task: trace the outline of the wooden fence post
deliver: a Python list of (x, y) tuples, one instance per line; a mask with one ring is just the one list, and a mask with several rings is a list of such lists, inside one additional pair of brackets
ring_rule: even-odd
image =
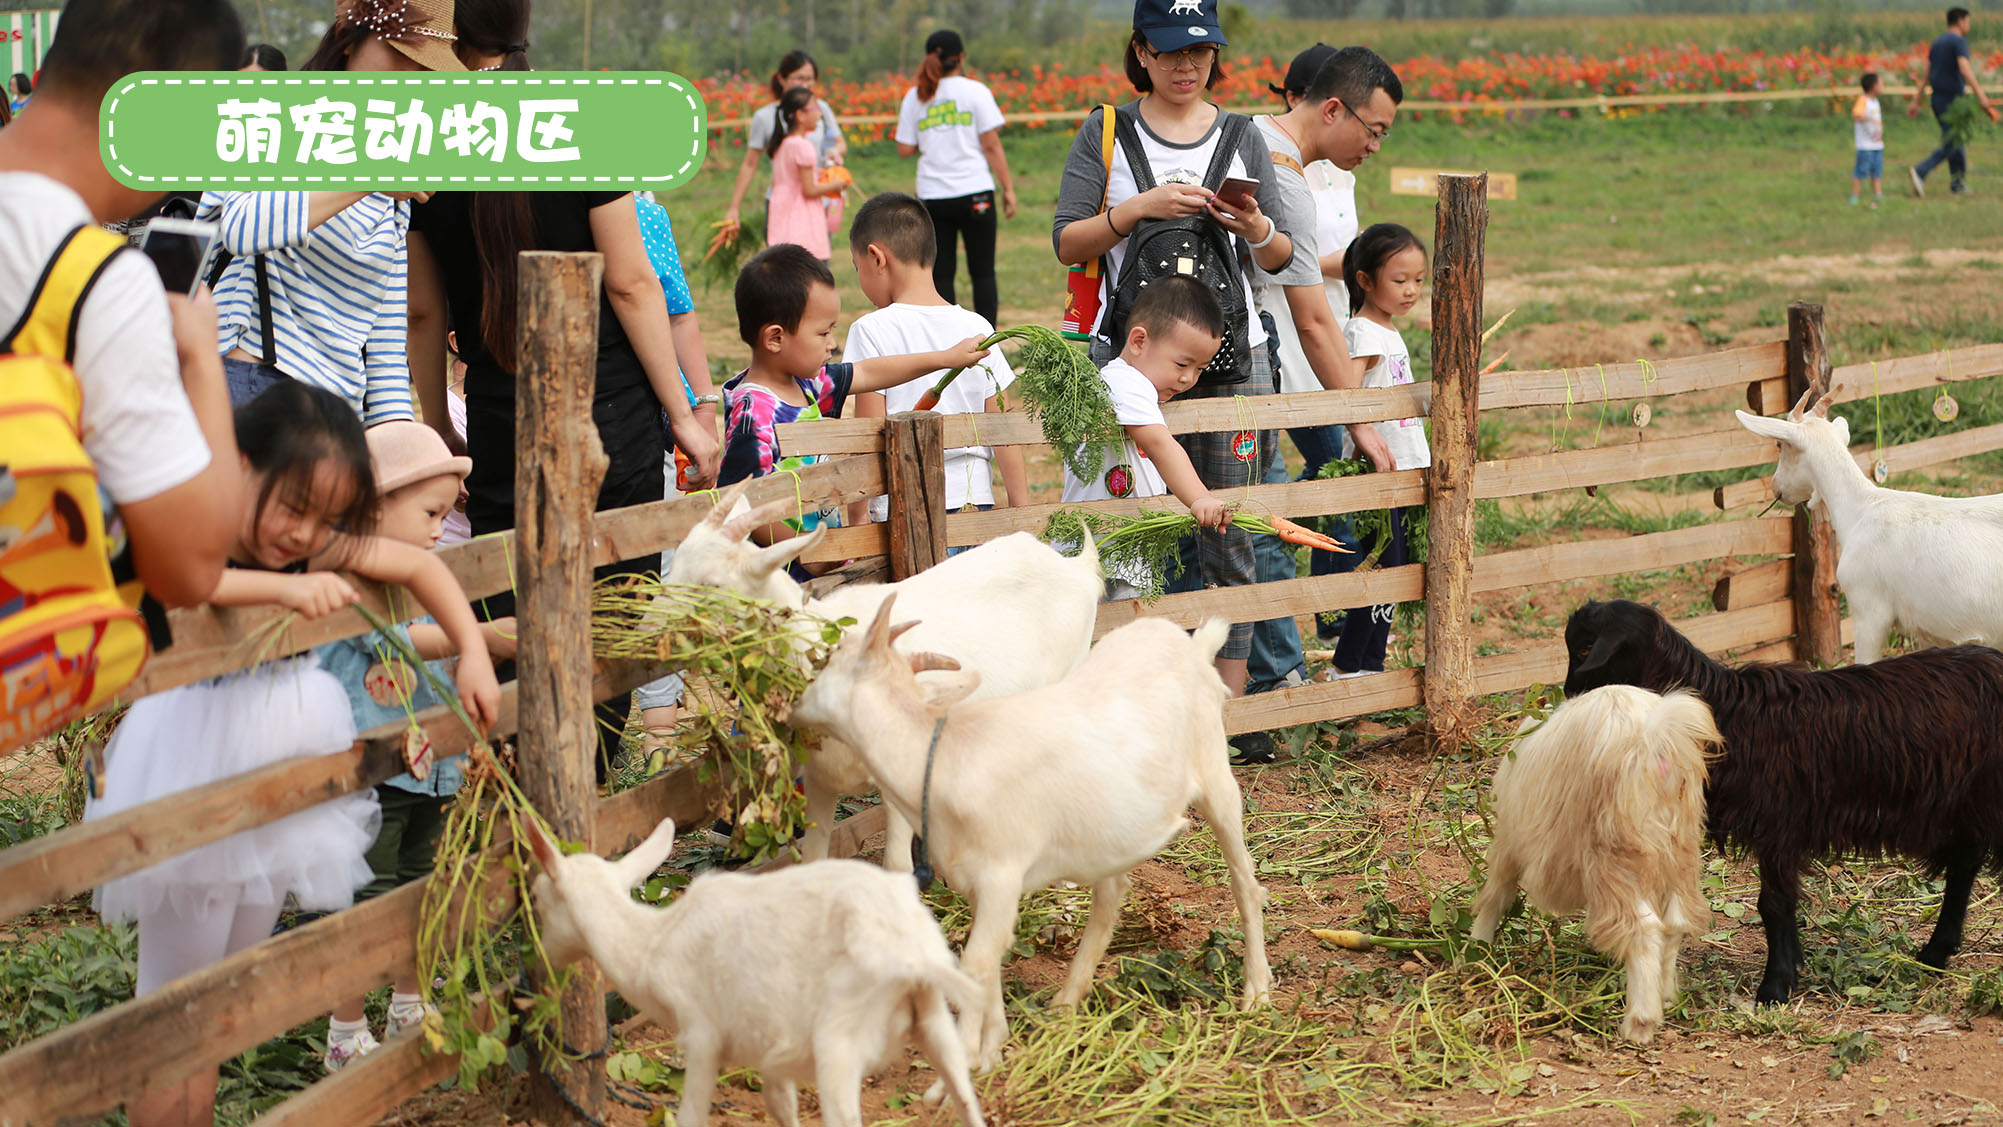
[[(1838, 664), (1841, 650), (1840, 617), (1836, 595), (1836, 549), (1827, 515), (1813, 513), (1806, 504), (1795, 507), (1793, 540), (1795, 643), (1795, 658), (1821, 668)], [(1826, 346), (1823, 306), (1819, 303), (1795, 302), (1788, 307), (1787, 373), (1789, 403), (1796, 402), (1813, 383), (1827, 389), (1831, 366)]]
[(1467, 627), (1472, 611), (1473, 479), (1476, 456), (1487, 176), (1439, 175), (1433, 267), (1433, 321), (1431, 433), (1432, 465), (1427, 477), (1428, 556), (1425, 562), (1425, 661), (1421, 690), (1427, 729), (1436, 751), (1457, 750), (1470, 736), (1474, 662)]
[[(519, 701), (518, 771), (523, 791), (559, 837), (595, 848), (596, 758), (589, 623), (592, 588), (592, 528), (595, 500), (608, 465), (592, 417), (602, 258), (597, 254), (526, 252), (519, 258), (518, 307), (520, 346), (517, 384), (516, 553), (521, 631), (518, 657)], [(581, 1126), (604, 1112), (605, 1082), (602, 1062), (567, 1063), (560, 1059), (543, 1059), (531, 1085), (531, 1106), (540, 1122)], [(607, 1030), (602, 981), (594, 964), (581, 962), (561, 1000), (563, 1036), (570, 1047), (589, 1054), (605, 1043)]]
[(901, 412), (886, 419), (884, 460), (888, 511), (887, 544), (891, 580), (901, 580), (945, 560), (947, 548), (945, 531), (944, 432), (943, 417), (933, 412)]

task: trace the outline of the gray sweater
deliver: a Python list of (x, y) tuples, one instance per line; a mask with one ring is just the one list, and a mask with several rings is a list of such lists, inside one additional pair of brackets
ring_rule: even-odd
[[(1097, 216), (1107, 181), (1106, 169), (1102, 159), (1103, 111), (1094, 109), (1081, 124), (1066, 161), (1055, 212), (1052, 237), (1054, 250), (1065, 228), (1073, 222)], [(1260, 181), (1256, 196), (1261, 212), (1273, 221), (1280, 233), (1291, 235), (1289, 220), (1276, 179), (1267, 142), (1257, 127), (1245, 128), (1238, 153), (1247, 175)], [(1243, 239), (1235, 239), (1242, 266), (1250, 262), (1250, 249)], [(1220, 112), (1211, 130), (1197, 144), (1204, 145), (1223, 124), (1224, 114)], [(1144, 119), (1137, 122), (1141, 131), (1158, 144), (1169, 145), (1150, 131)], [(1124, 165), (1125, 152), (1115, 143), (1114, 164)], [(1164, 170), (1152, 169), (1158, 184)], [(1117, 285), (1117, 278), (1108, 278), (1109, 285)]]

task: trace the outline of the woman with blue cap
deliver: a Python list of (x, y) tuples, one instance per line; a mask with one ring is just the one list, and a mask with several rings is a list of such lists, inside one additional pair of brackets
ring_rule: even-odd
[[(1197, 245), (1218, 230), (1228, 236), (1229, 255), (1162, 255), (1160, 261), (1216, 282), (1228, 329), (1218, 357), (1182, 399), (1272, 394), (1274, 382), (1266, 332), (1255, 312), (1245, 259), (1272, 273), (1284, 269), (1294, 255), (1266, 141), (1244, 116), (1224, 112), (1206, 96), (1225, 77), (1221, 49), (1228, 41), (1216, 17), (1219, 0), (1137, 0), (1123, 68), (1140, 99), (1117, 109), (1111, 122), (1097, 109), (1083, 121), (1067, 161), (1052, 229), (1057, 258), (1068, 266), (1102, 260), (1099, 312), (1093, 326), (1092, 360), (1102, 365), (1116, 355), (1122, 297), (1156, 266), (1127, 252), (1167, 224), (1176, 224)], [(1212, 491), (1244, 487), (1263, 469), (1276, 439), (1273, 431), (1180, 435), (1203, 484)], [(1201, 532), (1193, 549), (1185, 542), (1185, 581), (1205, 586), (1245, 586), (1256, 582), (1251, 537), (1238, 528)], [(1219, 673), (1235, 696), (1244, 690), (1252, 626), (1236, 624), (1218, 658)], [(1257, 181), (1251, 192), (1220, 196), (1218, 189), (1231, 179)], [(1119, 143), (1102, 146), (1109, 126)]]

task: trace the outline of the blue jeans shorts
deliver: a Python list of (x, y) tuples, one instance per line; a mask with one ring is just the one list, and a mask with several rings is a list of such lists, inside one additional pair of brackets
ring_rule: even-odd
[(1853, 178), (1862, 179), (1882, 178), (1884, 150), (1856, 150)]

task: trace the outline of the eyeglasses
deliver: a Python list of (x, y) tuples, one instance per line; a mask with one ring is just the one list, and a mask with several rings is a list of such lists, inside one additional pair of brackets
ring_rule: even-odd
[(1390, 130), (1388, 126), (1380, 125), (1369, 122), (1357, 115), (1345, 105), (1344, 108), (1345, 112), (1362, 126), (1372, 139), (1381, 145), (1386, 139)]
[(1152, 59), (1170, 71), (1187, 70), (1199, 70), (1210, 65), (1217, 57), (1218, 49), (1213, 45), (1190, 46), (1176, 52), (1158, 52), (1149, 47), (1149, 53)]

